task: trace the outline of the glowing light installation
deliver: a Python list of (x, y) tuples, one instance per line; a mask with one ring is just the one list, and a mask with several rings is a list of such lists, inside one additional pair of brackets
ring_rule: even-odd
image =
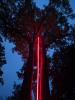
[(42, 55), (42, 41), (40, 36), (38, 36), (37, 39), (37, 91), (36, 92), (37, 96), (36, 94), (37, 98), (36, 100), (42, 100), (42, 70), (43, 72), (42, 67), (43, 67), (42, 64), (42, 58), (43, 60)]
[(39, 73), (40, 75), (39, 68), (40, 70), (39, 65), (39, 36), (37, 39), (37, 100), (39, 100)]
[[(36, 94), (35, 92), (36, 96), (35, 99), (38, 100), (42, 100), (42, 89), (43, 83), (42, 85), (43, 71), (43, 50), (42, 37), (39, 35), (37, 35), (35, 39), (34, 46), (35, 51), (33, 52), (35, 56), (34, 60), (35, 58), (35, 61), (34, 62), (36, 66), (36, 77), (35, 82), (36, 80), (36, 92), (35, 90)], [(34, 64), (33, 67), (35, 67)]]

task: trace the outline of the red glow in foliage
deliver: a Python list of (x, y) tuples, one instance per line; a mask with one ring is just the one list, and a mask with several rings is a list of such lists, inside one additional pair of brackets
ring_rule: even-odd
[(32, 66), (35, 67), (36, 65), (36, 79), (35, 77), (36, 83), (36, 92), (35, 90), (36, 94), (36, 100), (42, 100), (42, 85), (43, 87), (42, 83), (43, 79), (42, 81), (43, 75), (43, 50), (42, 41), (42, 37), (39, 35), (37, 35), (34, 42), (34, 47), (35, 51), (34, 49), (35, 52), (33, 52), (35, 56), (34, 60), (35, 58), (35, 62), (33, 63), (36, 63)]

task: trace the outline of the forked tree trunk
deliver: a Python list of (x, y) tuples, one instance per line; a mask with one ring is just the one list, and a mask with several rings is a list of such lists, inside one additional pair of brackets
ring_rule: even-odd
[[(31, 93), (32, 92), (32, 74), (33, 74), (33, 67), (34, 65), (33, 65), (33, 56), (34, 54), (33, 53), (35, 53), (33, 49), (33, 44), (35, 43), (33, 42), (33, 44), (30, 44), (30, 46), (29, 46), (29, 58), (28, 58), (27, 66), (24, 73), (24, 80), (23, 80), (23, 84), (22, 84), (22, 91), (21, 91), (21, 96), (20, 97), (19, 100), (32, 100)], [(41, 98), (40, 100), (49, 100), (50, 99), (50, 92), (49, 92), (49, 75), (48, 75), (48, 65), (46, 64), (46, 56), (45, 56), (46, 55), (45, 48), (44, 48), (44, 43), (42, 43), (42, 45), (39, 45), (43, 47), (40, 47), (40, 51), (42, 49), (42, 55), (41, 54), (39, 56), (40, 56), (40, 58), (43, 57), (42, 60), (44, 60), (42, 63), (44, 64), (42, 64), (43, 66), (42, 66), (42, 72), (39, 72), (42, 73), (42, 81), (40, 80), (40, 84), (41, 84), (42, 88), (41, 88), (42, 90), (39, 89), (40, 87), (38, 86), (38, 90), (39, 90), (39, 92), (38, 92), (38, 96), (40, 96)], [(36, 93), (35, 93), (36, 94), (35, 100), (37, 100), (36, 98), (37, 98), (37, 90), (35, 91)], [(36, 61), (36, 67), (38, 67), (37, 65), (37, 61)], [(36, 46), (37, 44), (35, 44), (35, 46), (37, 48), (37, 46)], [(36, 81), (37, 81), (37, 77), (36, 77)], [(39, 93), (41, 93), (41, 97)], [(36, 83), (36, 86), (37, 86), (37, 83)], [(35, 57), (34, 59), (36, 59)], [(40, 91), (42, 91), (42, 93)], [(39, 52), (40, 53), (41, 51)], [(39, 67), (39, 68), (41, 68)], [(40, 71), (40, 69), (39, 70)], [(40, 60), (41, 60), (41, 59)], [(40, 62), (41, 63), (41, 62)], [(41, 64), (40, 64), (41, 65)], [(37, 68), (38, 69), (38, 68)], [(36, 71), (37, 72), (37, 71)], [(37, 73), (36, 73), (37, 74)], [(37, 75), (36, 75), (37, 76)], [(39, 100), (39, 99), (38, 100)]]

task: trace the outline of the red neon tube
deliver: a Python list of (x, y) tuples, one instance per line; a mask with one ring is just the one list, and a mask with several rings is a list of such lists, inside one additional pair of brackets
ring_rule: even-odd
[(39, 92), (40, 94), (39, 89), (39, 68), (40, 70), (39, 66), (40, 68), (39, 63), (39, 59), (40, 61), (39, 56), (39, 38), (38, 36), (37, 43), (37, 100), (39, 100)]
[(42, 73), (43, 69), (42, 71), (43, 65), (43, 58), (42, 54), (43, 56), (42, 52), (43, 54), (42, 49), (42, 40), (40, 36), (38, 36), (37, 39), (37, 85), (36, 89), (37, 87), (36, 92), (36, 97), (37, 95), (36, 100), (42, 100)]
[[(35, 100), (44, 100), (42, 99), (42, 89), (44, 89), (42, 87), (44, 85), (42, 84), (43, 82), (42, 82), (42, 79), (43, 79), (43, 42), (42, 42), (42, 37), (40, 35), (38, 35), (35, 37), (35, 41), (34, 41), (34, 47), (33, 47), (34, 49), (33, 49), (33, 67), (35, 67), (36, 66), (36, 69), (35, 68), (33, 68), (34, 70), (33, 71), (36, 70), (36, 75), (34, 76), (34, 73), (32, 77), (32, 81), (36, 81), (36, 83), (33, 84), (36, 84), (35, 86), (37, 87), (34, 87), (35, 88), (35, 94), (37, 94), (35, 95)], [(36, 76), (36, 77), (35, 77)]]

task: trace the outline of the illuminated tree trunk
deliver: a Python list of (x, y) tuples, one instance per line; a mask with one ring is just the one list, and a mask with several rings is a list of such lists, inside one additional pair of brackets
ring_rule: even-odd
[(34, 36), (33, 43), (30, 43), (29, 48), (29, 56), (28, 61), (26, 66), (27, 66), (24, 73), (24, 78), (22, 86), (21, 98), (18, 100), (32, 100), (32, 90), (34, 94), (34, 99), (37, 100), (49, 100), (50, 96), (49, 91), (49, 82), (48, 77), (49, 79), (48, 75), (49, 77), (48, 72), (48, 64), (47, 66), (45, 59), (46, 61), (46, 52), (45, 50), (43, 38), (40, 33), (43, 31), (41, 31), (42, 27), (41, 25), (41, 28), (38, 33), (40, 34), (37, 34)]
[[(20, 96), (19, 100), (23, 99), (21, 100), (32, 100), (32, 92), (33, 90), (34, 100), (50, 100), (48, 99), (53, 100), (59, 100), (55, 93), (56, 84), (57, 78), (53, 79), (54, 83), (53, 82), (54, 87), (53, 89), (52, 96), (50, 96), (49, 83), (49, 75), (48, 62), (46, 62), (46, 53), (44, 45), (43, 38), (40, 34), (36, 34), (34, 37), (33, 43), (30, 43), (29, 48), (29, 56), (28, 61), (26, 67), (27, 65), (26, 69), (25, 67), (24, 78), (22, 86), (21, 97)], [(52, 75), (56, 77), (59, 75), (55, 74), (57, 75), (53, 74), (55, 73), (54, 71)], [(60, 83), (59, 81), (59, 87), (58, 87), (60, 90)]]

